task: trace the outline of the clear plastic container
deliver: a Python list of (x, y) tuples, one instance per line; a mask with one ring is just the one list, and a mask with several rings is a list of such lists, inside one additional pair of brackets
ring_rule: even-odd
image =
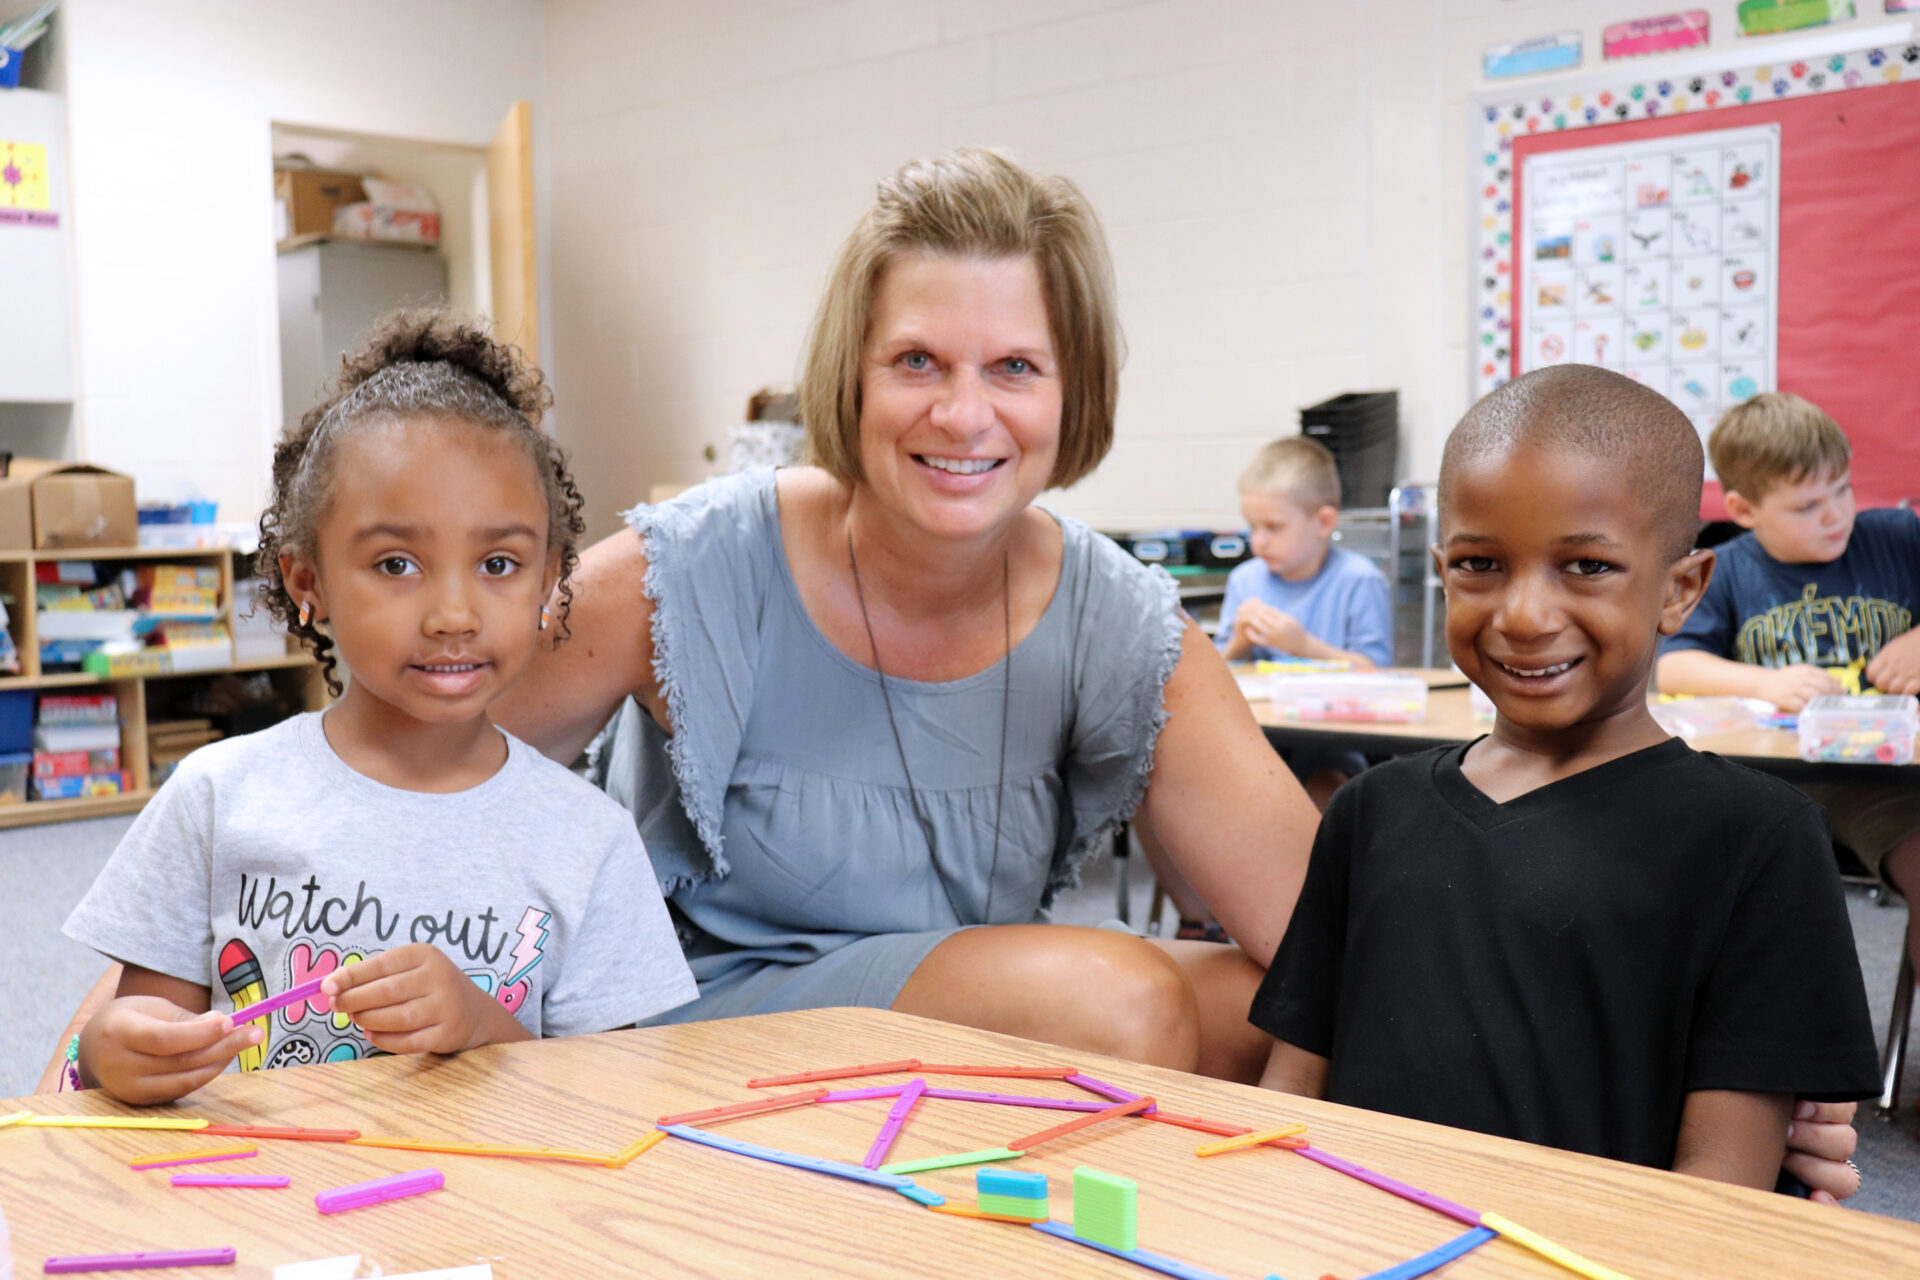
[(1269, 690), (1273, 709), (1281, 720), (1308, 722), (1417, 722), (1424, 718), (1428, 695), (1427, 685), (1419, 677), (1378, 673), (1327, 673), (1279, 674), (1270, 677)]
[(27, 780), (32, 757), (32, 752), (0, 754), (0, 804), (15, 804), (24, 802), (27, 798)]
[(1910, 695), (1823, 695), (1810, 700), (1800, 713), (1798, 723), (1800, 757), (1806, 761), (1904, 765), (1913, 763), (1916, 730), (1920, 730), (1920, 700)]

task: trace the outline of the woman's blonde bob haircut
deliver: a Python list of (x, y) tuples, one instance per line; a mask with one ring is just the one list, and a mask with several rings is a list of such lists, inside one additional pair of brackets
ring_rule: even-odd
[(1077, 188), (1067, 178), (1036, 176), (993, 150), (967, 147), (940, 157), (912, 161), (880, 184), (877, 201), (844, 242), (815, 317), (799, 384), (800, 414), (805, 427), (810, 461), (849, 484), (864, 480), (859, 453), (862, 363), (877, 287), (886, 267), (901, 257), (921, 253), (1033, 260), (1040, 276), (1063, 387), (1060, 446), (1049, 487), (1068, 487), (1092, 472), (1111, 447), (1122, 349), (1109, 256), (1097, 218)]

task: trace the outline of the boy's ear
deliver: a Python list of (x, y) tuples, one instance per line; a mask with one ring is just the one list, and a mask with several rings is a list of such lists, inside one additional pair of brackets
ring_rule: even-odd
[(1730, 518), (1744, 529), (1753, 529), (1757, 523), (1755, 504), (1743, 495), (1735, 491), (1725, 490), (1723, 496)]
[(312, 605), (315, 621), (324, 621), (328, 615), (315, 564), (309, 556), (283, 551), (278, 558), (278, 563), (286, 589), (296, 604), (307, 602)]
[(1339, 509), (1331, 505), (1321, 505), (1314, 513), (1313, 519), (1318, 535), (1323, 538), (1329, 537), (1337, 526), (1339, 519)]
[(1716, 553), (1709, 549), (1694, 551), (1673, 563), (1669, 568), (1665, 596), (1657, 629), (1660, 635), (1669, 636), (1676, 634), (1702, 598), (1713, 573)]

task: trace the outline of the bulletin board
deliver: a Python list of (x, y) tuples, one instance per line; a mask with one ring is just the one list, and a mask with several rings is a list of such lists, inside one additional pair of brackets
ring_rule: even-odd
[[(1713, 339), (1723, 382), (1709, 391), (1721, 402), (1749, 386), (1794, 391), (1821, 405), (1847, 430), (1855, 450), (1854, 481), (1862, 507), (1920, 498), (1920, 381), (1913, 372), (1920, 343), (1920, 142), (1920, 44), (1666, 80), (1655, 71), (1581, 93), (1484, 103), (1480, 119), (1474, 289), (1476, 342), (1473, 376), (1476, 397), (1539, 362), (1527, 342), (1532, 315), (1526, 295), (1538, 259), (1529, 259), (1526, 169), (1629, 157), (1702, 156), (1711, 148), (1726, 156), (1728, 139), (1751, 154), (1766, 130), (1777, 138), (1771, 262), (1740, 265), (1771, 292), (1771, 352), (1745, 369), (1721, 351), (1725, 309), (1718, 311)], [(1660, 369), (1671, 395), (1683, 363), (1668, 359)], [(1717, 484), (1709, 484), (1703, 515), (1722, 515)], [(1722, 188), (1722, 225), (1732, 191)], [(1615, 365), (1632, 374), (1623, 351)]]

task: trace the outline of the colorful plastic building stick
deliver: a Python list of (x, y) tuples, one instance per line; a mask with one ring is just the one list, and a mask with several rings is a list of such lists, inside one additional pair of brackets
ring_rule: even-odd
[(181, 1173), (170, 1176), (171, 1185), (178, 1187), (280, 1188), (290, 1186), (290, 1175), (229, 1175)]
[(1076, 1099), (1059, 1099), (959, 1090), (934, 1089), (929, 1088), (924, 1096), (936, 1099), (954, 1100), (1049, 1109), (1092, 1112), (1103, 1110), (1110, 1104)]
[(236, 1026), (248, 1021), (267, 1016), (283, 1008), (308, 999), (319, 993), (324, 977), (299, 984), (278, 995), (234, 1011), (231, 1017), (232, 1023)]
[[(1065, 1078), (1066, 1082), (1100, 1095), (1117, 1102), (1130, 1101), (1142, 1096), (1083, 1074), (1077, 1073)], [(1145, 1114), (1152, 1114), (1151, 1109)]]
[(444, 1186), (444, 1175), (436, 1167), (418, 1170), (325, 1190), (316, 1194), (315, 1203), (321, 1214), (331, 1214), (422, 1194), (440, 1189)]
[(822, 1095), (817, 1101), (824, 1102), (844, 1102), (896, 1096), (908, 1086), (904, 1085), (895, 1085), (863, 1089), (830, 1091)]
[(1593, 1280), (1629, 1280), (1623, 1274), (1581, 1256), (1493, 1213), (1482, 1214), (1482, 1225), (1550, 1260), (1567, 1269)]
[(927, 1090), (924, 1080), (916, 1079), (903, 1090), (890, 1109), (880, 1131), (861, 1163), (864, 1168), (875, 1169), (880, 1166), (912, 1110)]
[(656, 1123), (662, 1128), (699, 1121), (710, 1121), (724, 1118), (758, 1114), (819, 1101), (830, 1091), (823, 1089), (813, 1089), (799, 1093), (782, 1095), (718, 1107), (660, 1117)]
[(661, 1126), (665, 1131), (681, 1138), (748, 1157), (894, 1189), (911, 1185), (911, 1179), (878, 1171), (870, 1171), (859, 1166), (807, 1156), (734, 1140), (696, 1128), (677, 1124)]
[(32, 1118), (35, 1114), (30, 1110), (22, 1110), (6, 1116), (0, 1116), (0, 1128), (8, 1127), (25, 1121)]
[(898, 1072), (919, 1070), (921, 1065), (916, 1058), (897, 1061), (818, 1070), (779, 1076), (756, 1078), (748, 1081), (748, 1088), (775, 1087)]
[(1155, 1104), (1153, 1098), (1143, 1097), (1130, 1102), (1119, 1103), (1097, 1112), (1083, 1115), (1059, 1125), (1005, 1143), (1011, 1149), (1024, 1151), (1051, 1140), (1062, 1137), (1107, 1120), (1138, 1113)]
[(1472, 1226), (1483, 1226), (1483, 1215), (1456, 1203), (1381, 1174), (1312, 1146), (1298, 1148), (1297, 1154), (1352, 1177)]
[(1046, 1217), (1036, 1218), (987, 1212), (978, 1208), (961, 1205), (934, 1206), (934, 1211), (954, 1215), (986, 1220), (999, 1221), (1025, 1225), (1031, 1225), (1037, 1222), (1048, 1221)]
[(1236, 1136), (1253, 1131), (1247, 1126), (1225, 1124), (1157, 1109), (1145, 1114), (1145, 1118), (1186, 1128), (1227, 1136)]
[(976, 1205), (981, 1211), (999, 1216), (1018, 1218), (1033, 1221), (1045, 1220), (1051, 1216), (1046, 1198), (1034, 1200), (1011, 1196), (992, 1195), (982, 1192), (976, 1198)]
[(611, 1168), (623, 1168), (633, 1160), (664, 1140), (668, 1136), (664, 1131), (656, 1129), (625, 1148), (608, 1162)]
[(134, 1269), (149, 1269), (212, 1265), (232, 1265), (235, 1260), (235, 1248), (225, 1248), (167, 1251), (148, 1251), (118, 1254), (49, 1257), (42, 1266), (45, 1273), (66, 1273)]
[(1417, 1280), (1497, 1237), (1497, 1233), (1486, 1227), (1471, 1230), (1422, 1255), (1359, 1279), (1364, 1280)]
[(1079, 1165), (1074, 1171), (1074, 1207), (1073, 1232), (1076, 1239), (1104, 1245), (1125, 1252), (1137, 1248), (1137, 1181)]
[(909, 1180), (909, 1185), (895, 1189), (902, 1195), (930, 1208), (939, 1208), (946, 1203), (944, 1196), (929, 1189), (920, 1187)]
[(210, 1162), (254, 1157), (258, 1149), (251, 1144), (239, 1144), (225, 1147), (199, 1149), (170, 1153), (163, 1153), (135, 1158), (129, 1162), (131, 1169), (146, 1170), (195, 1163)]
[(1122, 1250), (1075, 1235), (1072, 1225), (1049, 1221), (1031, 1224), (1035, 1229), (1064, 1240), (1092, 1248), (1148, 1269), (1184, 1280), (1227, 1280), (1218, 1274), (1185, 1264), (1164, 1256), (1135, 1248)]
[(351, 1129), (328, 1129), (314, 1128), (234, 1125), (210, 1123), (202, 1131), (209, 1135), (285, 1140), (343, 1142), (360, 1137), (360, 1131)]
[(1230, 1137), (1218, 1142), (1204, 1144), (1195, 1148), (1195, 1156), (1206, 1157), (1265, 1144), (1281, 1139), (1292, 1138), (1306, 1131), (1305, 1123), (1295, 1123), (1273, 1129)]
[(610, 1153), (548, 1148), (520, 1147), (364, 1136), (350, 1140), (348, 1144), (388, 1149), (482, 1156), (555, 1160), (608, 1165), (617, 1157)]
[(1005, 1147), (990, 1149), (881, 1165), (878, 1172), (885, 1174), (908, 1174), (1017, 1158), (1025, 1153)]
[(1042, 1079), (1065, 1079), (1079, 1073), (1076, 1067), (1032, 1067), (1010, 1066), (1005, 1067), (974, 1065), (934, 1064), (916, 1064), (917, 1068), (926, 1073), (1011, 1078)]
[(208, 1121), (197, 1118), (101, 1116), (54, 1116), (36, 1115), (19, 1122), (24, 1126), (44, 1127), (164, 1130), (198, 1130), (207, 1127)]

